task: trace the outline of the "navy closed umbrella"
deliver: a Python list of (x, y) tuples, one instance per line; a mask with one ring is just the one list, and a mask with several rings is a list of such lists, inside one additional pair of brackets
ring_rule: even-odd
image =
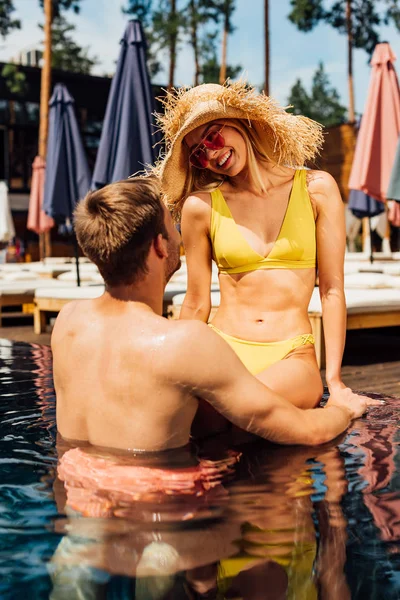
[(154, 134), (154, 101), (148, 72), (146, 64), (146, 44), (142, 27), (139, 20), (132, 20), (128, 23), (121, 42), (121, 47), (116, 70), (112, 83), (108, 99), (105, 117), (92, 180), (92, 189), (98, 189), (109, 183), (123, 179), (134, 173), (143, 169), (145, 165), (153, 163), (155, 158), (153, 146), (156, 141)]
[[(56, 84), (49, 105), (49, 129), (47, 150), (45, 184), (43, 206), (44, 211), (59, 224), (72, 223), (73, 211), (78, 200), (84, 196), (90, 188), (90, 172), (74, 109), (74, 101), (64, 84)], [(78, 251), (76, 239), (74, 235), (77, 272), (77, 282), (80, 286)]]
[[(369, 226), (370, 238), (372, 235), (370, 218), (380, 214), (385, 211), (385, 205), (381, 202), (378, 201), (361, 190), (355, 190), (350, 190), (348, 207), (357, 218), (361, 219), (368, 216), (369, 222)], [(372, 241), (372, 237), (371, 239), (370, 260), (371, 264), (373, 262)]]

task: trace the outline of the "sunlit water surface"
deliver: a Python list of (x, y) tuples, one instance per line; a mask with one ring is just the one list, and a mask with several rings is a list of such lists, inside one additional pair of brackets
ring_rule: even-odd
[(48, 347), (2, 341), (0, 347), (0, 598), (84, 600), (100, 599), (173, 600), (214, 599), (275, 600), (281, 599), (386, 600), (400, 599), (400, 501), (399, 440), (400, 400), (391, 399), (355, 423), (350, 431), (335, 443), (318, 448), (280, 448), (260, 441), (229, 448), (220, 441), (208, 440), (189, 449), (155, 456), (108, 457), (124, 464), (171, 469), (171, 483), (180, 468), (196, 471), (198, 464), (213, 472), (212, 482), (176, 495), (142, 491), (134, 497), (126, 490), (84, 489), (74, 481), (67, 489), (57, 476), (58, 462), (66, 448), (55, 434), (55, 400), (52, 380), (50, 351)]

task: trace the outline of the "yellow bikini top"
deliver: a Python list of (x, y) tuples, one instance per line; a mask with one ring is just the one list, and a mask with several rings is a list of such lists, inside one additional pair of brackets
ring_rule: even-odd
[(280, 231), (272, 249), (265, 258), (252, 249), (242, 234), (234, 219), (221, 191), (217, 189), (211, 192), (211, 229), (210, 233), (214, 259), (220, 272), (231, 274), (253, 271), (258, 269), (281, 268), (291, 269), (310, 268), (316, 268), (316, 229), (314, 216), (306, 183), (306, 170), (298, 169), (295, 174), (287, 208)]

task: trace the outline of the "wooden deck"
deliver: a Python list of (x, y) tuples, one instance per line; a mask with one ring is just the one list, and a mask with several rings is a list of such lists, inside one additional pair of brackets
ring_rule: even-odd
[[(375, 392), (392, 395), (400, 397), (400, 327), (349, 331), (347, 335), (347, 340), (342, 372), (344, 382), (355, 390)], [(32, 316), (27, 315), (23, 317), (8, 318), (3, 321), (3, 327), (0, 327), (0, 338), (18, 341), (50, 345), (50, 332), (48, 327), (46, 332), (38, 335), (34, 333)]]

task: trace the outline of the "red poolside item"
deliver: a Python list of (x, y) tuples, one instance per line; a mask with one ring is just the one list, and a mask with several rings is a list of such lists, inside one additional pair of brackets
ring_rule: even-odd
[(54, 220), (45, 213), (42, 208), (44, 191), (45, 170), (46, 164), (44, 159), (40, 156), (36, 156), (33, 162), (32, 168), (33, 170), (32, 175), (30, 196), (28, 213), (27, 228), (39, 234), (49, 231), (54, 225)]
[(227, 458), (216, 461), (201, 459), (197, 465), (180, 468), (159, 468), (132, 464), (132, 457), (122, 456), (117, 458), (103, 457), (84, 451), (78, 447), (65, 452), (58, 465), (58, 476), (64, 483), (67, 495), (67, 506), (86, 516), (99, 517), (117, 516), (119, 509), (129, 503), (142, 502), (156, 502), (193, 497), (199, 498), (205, 496), (215, 488), (220, 487), (222, 479), (233, 472), (233, 466), (239, 461), (240, 453), (231, 451)]
[(394, 65), (396, 57), (388, 43), (381, 43), (376, 45), (371, 61), (372, 70), (368, 95), (357, 139), (355, 154), (348, 186), (351, 189), (360, 190), (380, 201), (385, 201), (400, 131), (400, 94), (399, 85)]

